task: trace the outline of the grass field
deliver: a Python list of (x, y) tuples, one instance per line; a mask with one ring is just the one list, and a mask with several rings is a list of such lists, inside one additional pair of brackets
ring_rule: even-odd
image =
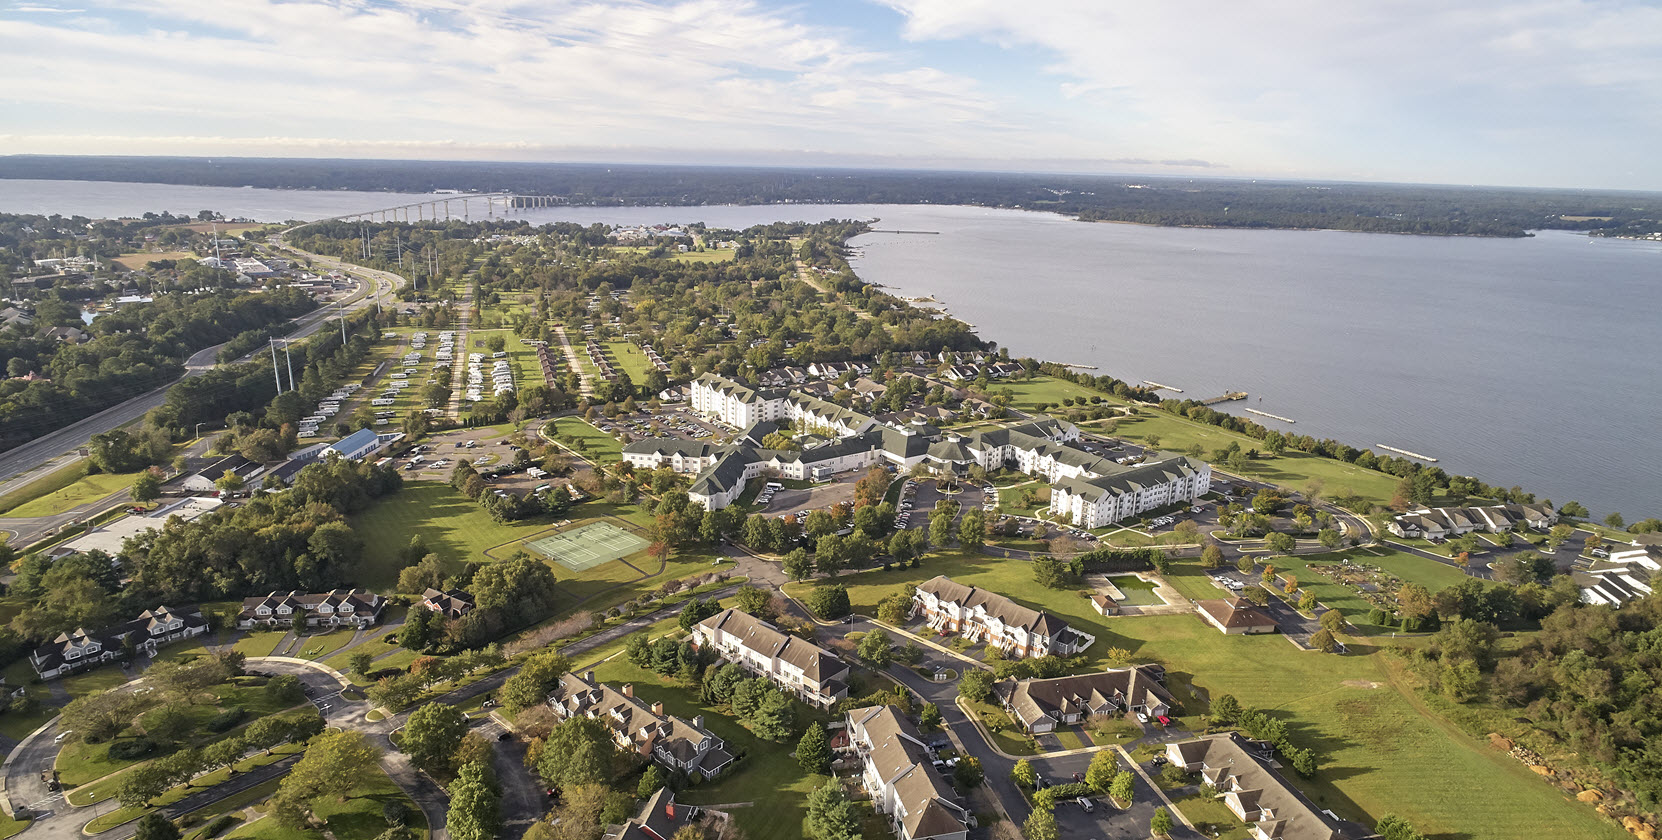
[[(1384, 505), (1394, 495), (1398, 478), (1343, 462), (1289, 450), (1281, 456), (1267, 456), (1250, 463), (1244, 473), (1248, 477), (1303, 491), (1312, 480), (1320, 480), (1324, 494), (1329, 497), (1354, 493)], [(1116, 419), (1114, 436), (1145, 443), (1151, 435), (1159, 437), (1159, 448), (1180, 452), (1197, 443), (1208, 453), (1238, 442), (1243, 449), (1263, 448), (1262, 442), (1217, 427), (1200, 424), (1161, 413), (1143, 410), (1138, 416)]]
[(1103, 397), (1105, 401), (1118, 405), (1120, 401), (1096, 391), (1059, 379), (1038, 374), (1030, 380), (1014, 379), (995, 380), (990, 389), (995, 394), (1008, 390), (1013, 396), (1011, 407), (1025, 411), (1038, 411), (1041, 404), (1058, 403), (1067, 398), (1077, 398)]
[[(548, 516), (498, 524), (479, 506), (445, 484), (410, 481), (400, 493), (377, 501), (367, 510), (350, 517), (352, 525), (367, 543), (357, 584), (382, 589), (394, 587), (401, 564), (398, 551), (407, 546), (412, 536), (420, 534), (432, 551), (447, 559), (477, 563), (505, 557), (522, 547), (521, 540), (552, 534), (553, 520)], [(662, 565), (639, 554), (576, 572), (552, 563), (561, 588), (579, 600), (607, 593), (598, 603), (608, 606), (655, 587), (665, 580), (716, 570), (714, 555), (692, 552), (673, 556)], [(650, 520), (635, 507), (592, 501), (579, 504), (568, 514), (574, 527), (613, 516), (643, 528)]]
[(553, 421), (546, 426), (548, 436), (570, 436), (576, 439), (570, 446), (589, 460), (604, 463), (621, 460), (622, 445), (614, 438), (583, 420), (573, 417), (562, 417)]
[(4, 514), (9, 517), (26, 517), (49, 516), (66, 512), (80, 505), (101, 500), (121, 490), (131, 487), (141, 473), (126, 474), (92, 474), (81, 477), (69, 484), (17, 505)]
[(170, 251), (166, 252), (141, 252), (124, 254), (111, 260), (131, 271), (143, 269), (150, 261), (166, 260), (197, 259), (197, 255), (191, 252), (181, 251)]
[(613, 340), (602, 343), (619, 369), (630, 377), (631, 381), (637, 383), (644, 383), (646, 377), (653, 368), (641, 348), (635, 342), (620, 340)]
[[(731, 262), (736, 258), (736, 251), (732, 249), (710, 249), (712, 250), (679, 252), (672, 249), (666, 258), (680, 262)], [(646, 255), (651, 249), (645, 246), (614, 246), (611, 250), (621, 254)]]
[[(1245, 705), (1271, 710), (1288, 722), (1294, 742), (1315, 747), (1324, 769), (1305, 788), (1319, 804), (1349, 818), (1371, 821), (1389, 811), (1405, 815), (1426, 835), (1485, 840), (1533, 836), (1618, 839), (1624, 832), (1540, 781), (1525, 765), (1482, 744), (1427, 708), (1405, 687), (1397, 688), (1386, 655), (1372, 638), (1351, 639), (1352, 656), (1330, 656), (1300, 651), (1277, 636), (1222, 636), (1191, 614), (1108, 619), (1096, 615), (1076, 592), (1039, 589), (1024, 562), (950, 553), (926, 559), (921, 569), (864, 572), (842, 576), (856, 611), (871, 614), (882, 596), (942, 573), (958, 581), (1009, 594), (1018, 602), (1052, 612), (1100, 639), (1088, 655), (1099, 657), (1109, 647), (1126, 648), (1140, 661), (1164, 662), (1176, 684), (1191, 683), (1211, 696), (1231, 692)], [(1168, 579), (1186, 594), (1221, 596), (1192, 564), (1179, 564)], [(1202, 704), (1179, 689), (1178, 700), (1197, 707)], [(786, 590), (800, 597), (805, 585), (792, 583)], [(1204, 710), (1185, 707), (1185, 715)], [(1386, 566), (1393, 558), (1376, 558)]]

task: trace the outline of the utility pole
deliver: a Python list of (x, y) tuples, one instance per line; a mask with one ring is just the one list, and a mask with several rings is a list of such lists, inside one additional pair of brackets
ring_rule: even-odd
[(291, 391), (295, 389), (292, 367), (292, 357), (289, 348), (289, 341), (285, 338), (284, 345), (285, 343), (284, 354), (288, 370), (289, 388)]
[(271, 350), (272, 354), (274, 376), (277, 392), (279, 395), (283, 392), (281, 375), (277, 365), (277, 359), (275, 349), (275, 340), (268, 338), (268, 344)]

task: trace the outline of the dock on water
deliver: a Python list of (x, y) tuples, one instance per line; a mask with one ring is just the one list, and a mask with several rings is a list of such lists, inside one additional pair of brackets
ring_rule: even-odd
[(1180, 394), (1184, 392), (1182, 388), (1177, 388), (1148, 380), (1144, 380), (1142, 384), (1153, 388), (1156, 390), (1164, 390)]
[(869, 233), (907, 234), (916, 235), (939, 235), (940, 231), (906, 230), (884, 229), (871, 229)]
[(1296, 420), (1278, 415), (1250, 408), (1243, 410), (1245, 411), (1260, 416), (1292, 424), (1296, 423)]
[(1432, 463), (1436, 463), (1439, 459), (1403, 449), (1383, 444), (1375, 444), (1378, 448), (1409, 457)]
[(1220, 396), (1198, 401), (1199, 405), (1213, 405), (1225, 402), (1243, 400), (1248, 397), (1248, 393), (1231, 391)]

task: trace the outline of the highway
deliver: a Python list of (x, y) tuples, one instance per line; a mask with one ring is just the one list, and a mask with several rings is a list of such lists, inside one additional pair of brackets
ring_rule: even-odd
[[(0, 454), (0, 493), (8, 492), (81, 459), (76, 450), (87, 446), (92, 437), (133, 422), (164, 402), (168, 388), (183, 379), (201, 375), (217, 366), (216, 358), (223, 344), (199, 350), (185, 361), (186, 371), (180, 379)], [(352, 297), (341, 303), (347, 312), (356, 311), (377, 302), (390, 303), (395, 290), (406, 281), (398, 275), (347, 264), (333, 258), (309, 253), (282, 245), (295, 255), (312, 260), (314, 268), (342, 270), (358, 281), (359, 287)], [(310, 336), (339, 314), (340, 307), (328, 305), (295, 319), (289, 338), (298, 339)], [(247, 361), (249, 355), (235, 361)]]

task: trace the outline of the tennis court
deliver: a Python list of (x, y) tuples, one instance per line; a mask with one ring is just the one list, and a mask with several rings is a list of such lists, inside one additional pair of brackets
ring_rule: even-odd
[(572, 571), (582, 571), (636, 552), (648, 546), (648, 541), (610, 523), (598, 522), (526, 543), (530, 548), (552, 559)]

